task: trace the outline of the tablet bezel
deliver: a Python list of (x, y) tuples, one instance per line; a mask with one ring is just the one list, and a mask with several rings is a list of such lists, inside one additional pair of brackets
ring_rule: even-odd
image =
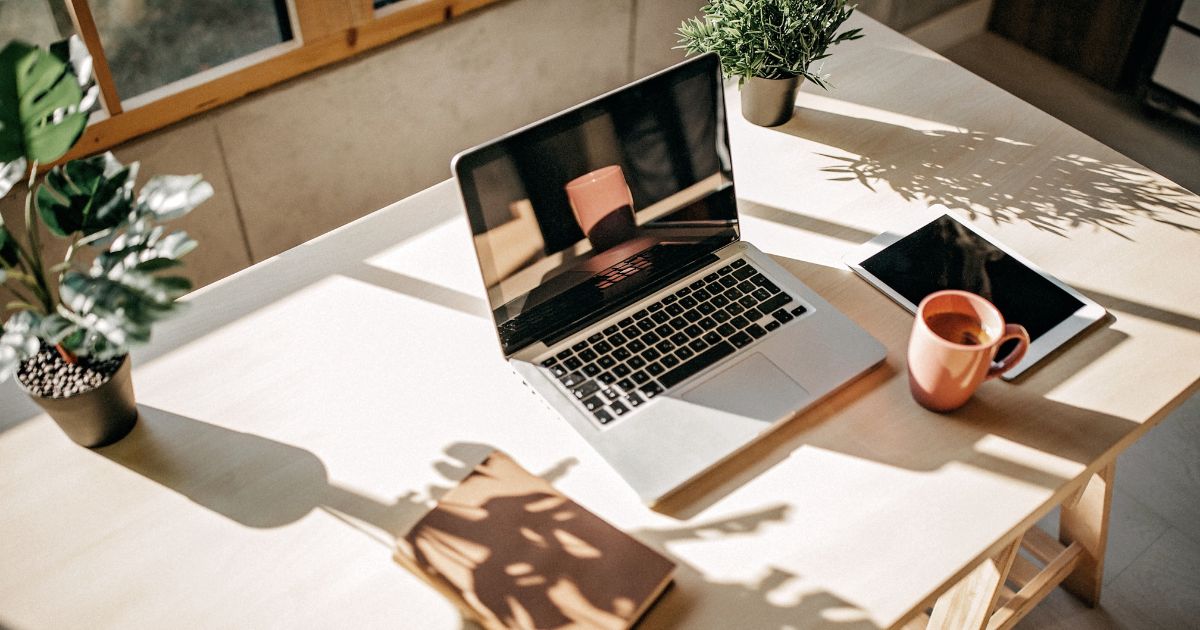
[(1004, 252), (1014, 260), (1040, 275), (1054, 285), (1081, 302), (1082, 306), (1031, 344), (1025, 358), (1016, 366), (1002, 376), (1004, 380), (1014, 380), (1056, 350), (1106, 317), (1108, 313), (1102, 306), (1056, 278), (1016, 252), (1000, 243), (973, 226), (960, 220), (948, 212), (944, 213), (905, 234), (886, 232), (855, 248), (844, 258), (844, 262), (856, 273), (894, 301), (915, 315), (918, 307), (864, 267), (863, 263), (874, 255), (944, 216), (963, 226), (985, 241)]

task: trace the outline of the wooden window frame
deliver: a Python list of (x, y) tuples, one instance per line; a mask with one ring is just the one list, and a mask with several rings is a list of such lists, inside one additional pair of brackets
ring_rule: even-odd
[(74, 159), (105, 150), (142, 135), (232, 102), (250, 94), (386, 44), (412, 33), (447, 22), (467, 13), (502, 0), (404, 0), (376, 11), (371, 0), (287, 0), (293, 34), (292, 40), (248, 55), (129, 99), (120, 98), (87, 0), (65, 0), (77, 32), (93, 57), (95, 79), (100, 87), (102, 110), (94, 113), (80, 140), (62, 160)]

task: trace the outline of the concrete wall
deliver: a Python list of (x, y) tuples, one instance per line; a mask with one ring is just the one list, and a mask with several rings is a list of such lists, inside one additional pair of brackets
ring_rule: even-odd
[[(297, 79), (118, 147), (115, 152), (122, 161), (142, 161), (142, 180), (157, 173), (202, 173), (215, 187), (215, 197), (179, 223), (201, 242), (189, 259), (187, 270), (200, 286), (298, 244), (449, 177), (449, 160), (454, 153), (683, 59), (674, 30), (685, 17), (697, 15), (704, 0), (508, 0), (340, 64)], [(879, 0), (863, 3), (867, 13), (891, 22), (904, 3)], [(15, 190), (0, 205), (9, 224), (16, 222), (20, 197)]]

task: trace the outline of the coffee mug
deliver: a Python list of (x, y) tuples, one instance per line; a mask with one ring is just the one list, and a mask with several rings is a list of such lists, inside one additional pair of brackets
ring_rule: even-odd
[[(984, 298), (966, 291), (945, 290), (930, 294), (919, 304), (908, 347), (908, 366), (910, 389), (915, 400), (928, 409), (941, 412), (953, 411), (965, 404), (983, 381), (1000, 376), (1018, 363), (1028, 350), (1030, 339), (1026, 330), (1020, 325), (1006, 323), (998, 309)], [(1018, 346), (999, 362), (993, 363), (998, 347), (1010, 340), (1018, 340)]]
[(594, 251), (604, 250), (634, 238), (636, 230), (632, 195), (620, 165), (611, 165), (582, 175), (568, 182), (564, 188), (578, 224), (591, 243)]

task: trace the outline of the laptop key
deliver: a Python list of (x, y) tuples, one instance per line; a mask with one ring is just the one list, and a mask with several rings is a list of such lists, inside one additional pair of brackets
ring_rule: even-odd
[(716, 281), (719, 277), (718, 273), (713, 272), (703, 277), (704, 282), (711, 282)]
[(747, 267), (742, 268), (737, 270), (732, 274), (735, 279), (741, 280), (745, 280), (754, 275), (758, 272), (752, 267)]
[(606, 385), (610, 385), (616, 381), (616, 377), (612, 374), (608, 372), (605, 372), (600, 374), (597, 378), (599, 381)]
[(744, 347), (753, 341), (752, 337), (743, 331), (738, 333), (730, 338), (729, 341), (738, 348)]
[(746, 309), (739, 304), (735, 303), (726, 307), (725, 311), (732, 316), (737, 316), (743, 313)]
[(633, 407), (640, 406), (645, 401), (636, 393), (631, 393), (626, 399), (629, 404)]
[(688, 321), (681, 317), (676, 317), (669, 322), (672, 328), (677, 331), (687, 327), (688, 325)]
[(671, 317), (664, 311), (660, 310), (660, 311), (654, 313), (651, 318), (655, 323), (662, 324), (668, 321)]
[(791, 311), (792, 315), (798, 317), (806, 313), (807, 309), (803, 305), (798, 306)]
[(723, 310), (719, 310), (714, 313), (711, 317), (718, 323), (722, 324), (728, 321), (732, 318), (728, 313)]
[(698, 303), (694, 297), (689, 296), (680, 300), (678, 304), (683, 308), (687, 309), (694, 308)]
[(702, 339), (709, 344), (713, 344), (718, 343), (722, 339), (721, 335), (714, 331), (710, 331), (703, 336)]
[(617, 348), (612, 354), (613, 358), (619, 361), (623, 361), (629, 358), (631, 355), (630, 351), (626, 348)]
[(754, 324), (746, 329), (746, 331), (755, 338), (760, 338), (766, 335), (768, 331), (758, 324)]
[(696, 309), (693, 309), (686, 312), (683, 317), (688, 321), (693, 323), (697, 321), (702, 318), (702, 314)]
[(724, 292), (725, 297), (732, 301), (736, 301), (741, 298), (745, 295), (737, 288), (731, 288)]
[(601, 389), (600, 384), (595, 381), (589, 380), (574, 389), (574, 394), (576, 398), (583, 399), (590, 397)]
[(727, 265), (717, 270), (719, 275), (723, 276), (727, 274), (732, 273), (733, 269), (731, 265)]
[(633, 318), (636, 320), (640, 320), (646, 318), (649, 314), (648, 309), (643, 309), (638, 311), (633, 314)]
[(560, 378), (566, 375), (569, 371), (562, 365), (553, 365), (550, 369), (551, 373), (556, 377)]
[(672, 354), (668, 354), (663, 356), (661, 360), (662, 365), (669, 369), (674, 367), (680, 364), (680, 360)]
[(599, 342), (603, 340), (603, 333), (597, 333), (587, 337), (587, 341), (594, 343)]
[(706, 290), (702, 289), (695, 292), (693, 296), (697, 301), (702, 303), (712, 297), (710, 293)]
[(773, 320), (768, 322), (766, 326), (766, 331), (772, 331), (778, 329), (783, 325), (779, 321)]
[(689, 295), (692, 291), (691, 287), (685, 287), (676, 291), (674, 294), (677, 297), (682, 298)]
[(732, 262), (731, 262), (730, 266), (736, 269), (745, 265), (746, 265), (746, 261), (743, 259), (738, 259)]
[(661, 356), (660, 352), (654, 348), (649, 348), (642, 353), (642, 357), (649, 361), (653, 361), (657, 359)]
[(677, 303), (673, 303), (666, 308), (667, 314), (671, 316), (677, 316), (683, 313), (685, 309), (681, 305)]
[(688, 285), (691, 290), (697, 290), (701, 288), (704, 284), (704, 280), (698, 280)]
[(725, 276), (720, 279), (720, 283), (723, 287), (728, 288), (735, 286), (738, 282), (738, 280), (730, 276)]
[(595, 363), (590, 363), (585, 365), (582, 370), (585, 375), (593, 377), (599, 374), (601, 370)]
[(751, 321), (756, 321), (762, 318), (764, 314), (756, 308), (748, 308), (742, 315), (747, 319)]
[(757, 304), (758, 300), (752, 296), (748, 295), (745, 295), (737, 301), (739, 304), (746, 308), (750, 308)]
[(626, 348), (631, 352), (638, 353), (644, 350), (646, 346), (641, 340), (635, 339), (627, 344)]
[(699, 352), (703, 350), (708, 347), (708, 343), (702, 339), (694, 339), (693, 341), (689, 342), (688, 347), (695, 352)]
[(669, 340), (677, 346), (685, 344), (689, 339), (688, 335), (682, 332), (674, 333)]
[(655, 333), (651, 332), (646, 334), (641, 337), (641, 341), (642, 341), (649, 346), (655, 344), (659, 342), (661, 338)]
[(729, 300), (722, 295), (716, 295), (711, 301), (711, 303), (714, 307), (719, 308), (723, 307), (729, 304)]
[(556, 363), (557, 359), (555, 357), (551, 357), (541, 362), (541, 366), (548, 368)]
[(698, 325), (692, 324), (694, 325), (689, 326), (682, 331), (685, 334), (689, 336), (687, 337), (694, 338), (699, 336), (704, 332)]
[(583, 382), (585, 379), (584, 375), (578, 372), (573, 372), (559, 379), (567, 388), (573, 388)]
[(595, 361), (598, 356), (596, 352), (592, 349), (588, 349), (582, 352), (581, 352), (578, 358), (585, 362), (590, 362)]
[(606, 341), (603, 341), (592, 347), (597, 353), (602, 354), (606, 354), (612, 350), (612, 346)]
[(650, 399), (663, 392), (662, 387), (657, 384), (652, 382), (642, 387), (640, 391), (644, 395), (646, 399)]
[(651, 319), (648, 318), (637, 321), (637, 328), (644, 332), (651, 330), (655, 327), (655, 323)]
[(590, 411), (595, 411), (602, 408), (606, 404), (598, 397), (592, 397), (583, 401), (583, 405)]
[(744, 281), (734, 287), (746, 294), (750, 294), (758, 288), (749, 281)]
[(571, 346), (571, 349), (577, 352), (582, 350), (588, 346), (588, 342), (586, 340), (577, 343)]
[(620, 346), (627, 342), (627, 338), (619, 332), (608, 337), (608, 342), (615, 346)]
[(602, 329), (602, 333), (606, 335), (610, 335), (618, 331), (618, 326), (613, 325)]
[(635, 356), (629, 359), (628, 364), (631, 368), (635, 369), (639, 369), (645, 366), (646, 360), (639, 356)]
[(675, 355), (680, 359), (685, 361), (693, 357), (695, 353), (687, 347), (682, 347), (675, 350)]
[(674, 329), (668, 324), (665, 324), (655, 329), (654, 333), (663, 338), (667, 338), (674, 333)]
[(782, 323), (786, 323), (794, 319), (794, 317), (784, 309), (779, 309), (772, 314), (776, 319)]
[(616, 384), (620, 389), (627, 392), (634, 389), (634, 385), (632, 381), (628, 378), (620, 379)]
[(659, 382), (666, 388), (671, 388), (690, 377), (733, 353), (735, 349), (733, 345), (726, 341), (724, 341), (711, 347), (704, 352), (658, 377)]
[(618, 324), (619, 327), (625, 327), (629, 326), (633, 324), (633, 317), (628, 317), (619, 321)]
[(646, 367), (646, 372), (653, 376), (657, 376), (663, 373), (666, 370), (659, 363), (655, 362), (656, 363), (652, 363)]
[(664, 340), (656, 345), (654, 348), (663, 353), (668, 353), (674, 350), (676, 345), (669, 340)]
[(791, 296), (785, 293), (781, 293), (774, 296), (768, 300), (761, 303), (758, 307), (762, 312), (767, 313), (773, 312), (792, 301)]
[(731, 320), (730, 324), (736, 328), (739, 329), (747, 327), (751, 322), (744, 317), (739, 315)]
[(665, 305), (669, 305), (673, 303), (677, 300), (677, 297), (673, 295), (667, 295), (661, 302)]
[(645, 383), (650, 380), (648, 375), (642, 371), (637, 371), (630, 377), (635, 383), (640, 385)]
[(653, 313), (662, 309), (664, 306), (661, 302), (657, 302), (649, 306), (647, 310)]
[(569, 349), (565, 349), (567, 350), (562, 351), (555, 355), (557, 359), (565, 359), (573, 355), (573, 351)]
[(606, 409), (601, 409), (593, 413), (595, 416), (602, 424), (606, 424), (613, 420), (613, 416)]
[(710, 330), (716, 327), (717, 325), (716, 321), (710, 317), (704, 317), (696, 323), (704, 330)]
[(716, 307), (711, 303), (706, 302), (701, 304), (696, 308), (701, 313), (707, 315), (711, 314), (716, 311)]
[(761, 301), (767, 300), (771, 297), (771, 293), (765, 289), (760, 287), (752, 291), (750, 294), (757, 299)]
[(722, 335), (727, 337), (735, 333), (736, 329), (730, 323), (726, 323), (717, 327), (716, 331)]

